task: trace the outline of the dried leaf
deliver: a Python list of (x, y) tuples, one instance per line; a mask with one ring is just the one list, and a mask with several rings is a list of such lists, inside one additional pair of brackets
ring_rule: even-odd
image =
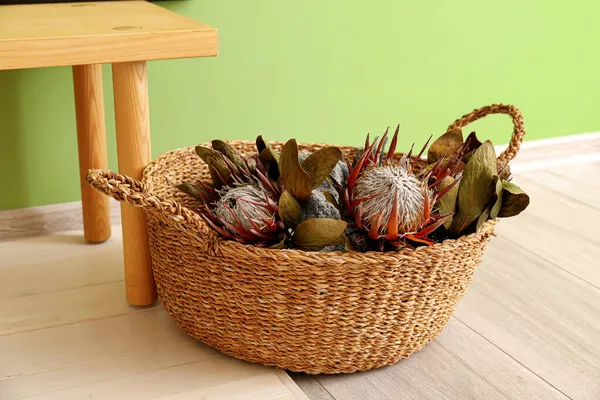
[(529, 206), (530, 198), (523, 190), (513, 183), (503, 180), (502, 183), (503, 187), (502, 204), (498, 217), (504, 218), (517, 215)]
[(345, 251), (352, 252), (357, 252), (359, 251), (355, 245), (350, 238), (346, 236), (345, 239)]
[(279, 167), (279, 154), (273, 149), (271, 145), (267, 143), (263, 140), (262, 136), (258, 136), (256, 140), (256, 145), (259, 153), (259, 157), (265, 167), (267, 171), (268, 176), (273, 179), (278, 180), (280, 176)]
[(202, 195), (205, 195), (205, 193), (201, 188), (189, 183), (183, 183), (176, 186), (179, 190), (200, 201), (204, 201)]
[(324, 191), (322, 192), (327, 201), (328, 201), (335, 207), (339, 210), (340, 208), (340, 206), (335, 197), (333, 194), (327, 191)]
[(286, 190), (281, 194), (278, 205), (279, 209), (278, 213), (281, 219), (287, 227), (294, 227), (300, 222), (302, 215), (302, 211), (300, 206), (296, 199)]
[(463, 157), (462, 160), (464, 163), (468, 163), (468, 162), (474, 153), (476, 151), (472, 150), (474, 151), (467, 152)]
[[(456, 184), (452, 189), (437, 201), (435, 206), (437, 209), (440, 215), (447, 215), (455, 212), (456, 208), (457, 199), (459, 188), (459, 184)], [(452, 184), (456, 180), (452, 177), (447, 175), (440, 183), (439, 187), (439, 191), (441, 191)], [(445, 229), (449, 229), (451, 225), (453, 220), (453, 216), (451, 214), (445, 221), (443, 225)]]
[(347, 225), (345, 221), (334, 219), (320, 218), (310, 219), (301, 222), (296, 228), (292, 240), (294, 247), (302, 250), (311, 251), (317, 251), (327, 246), (341, 244), (345, 243), (345, 238), (344, 231)]
[(440, 159), (441, 157), (445, 156), (449, 156), (455, 153), (458, 148), (463, 144), (463, 137), (461, 128), (457, 128), (447, 132), (434, 141), (431, 145), (428, 151), (428, 163), (433, 163)]
[(509, 177), (511, 173), (510, 169), (510, 165), (505, 161), (497, 160), (497, 169), (501, 179), (505, 180)]
[(301, 167), (309, 174), (312, 179), (312, 187), (315, 188), (321, 185), (321, 184), (331, 173), (341, 158), (341, 151), (336, 147), (326, 147), (328, 148), (321, 149), (313, 153), (304, 160)]
[(259, 135), (256, 140), (256, 145), (259, 155), (267, 146), (267, 145), (262, 136), (263, 135)]
[(489, 215), (492, 220), (497, 218), (502, 206), (503, 196), (503, 184), (501, 178), (498, 176), (494, 176), (495, 190), (494, 201), (493, 205), (490, 210)]
[(475, 231), (478, 232), (486, 221), (489, 220), (491, 207), (487, 206), (485, 209), (480, 215), (477, 219)]
[(305, 201), (309, 199), (312, 191), (312, 179), (308, 173), (300, 166), (298, 159), (298, 151), (295, 139), (291, 139), (285, 144), (281, 153), (279, 162), (280, 174), (280, 179), (283, 180), (285, 187), (298, 201)]
[(234, 165), (247, 171), (248, 168), (243, 158), (236, 148), (229, 144), (221, 140), (212, 140), (212, 146), (214, 150), (218, 151), (227, 157)]
[(465, 167), (459, 186), (458, 197), (457, 201), (458, 211), (454, 216), (450, 230), (453, 234), (458, 235), (476, 219), (478, 218), (490, 203), (495, 192), (494, 177), (496, 174), (496, 156), (494, 148), (490, 141), (486, 141), (479, 149), (477, 149)]
[(277, 243), (274, 244), (268, 247), (270, 249), (282, 249), (286, 248), (285, 243), (285, 239), (283, 239)]
[(209, 166), (209, 170), (213, 183), (217, 189), (223, 186), (220, 177), (226, 182), (230, 184), (230, 173), (225, 162), (222, 158), (221, 154), (213, 149), (206, 147), (197, 145), (195, 149), (196, 154)]
[(476, 135), (476, 132), (472, 131), (469, 135), (465, 141), (469, 143), (466, 152), (471, 152), (478, 149), (482, 144)]

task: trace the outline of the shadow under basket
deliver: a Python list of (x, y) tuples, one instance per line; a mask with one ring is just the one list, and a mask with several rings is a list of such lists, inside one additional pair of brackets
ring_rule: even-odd
[[(191, 208), (198, 206), (193, 199), (177, 190), (174, 186), (185, 181), (209, 180), (208, 168), (195, 153), (192, 147), (172, 151), (160, 156), (145, 169), (141, 182), (110, 171), (90, 170), (87, 179), (92, 186), (120, 201), (145, 209), (147, 213), (152, 266), (159, 296), (168, 312), (180, 328), (196, 339), (229, 355), (249, 361), (309, 374), (326, 373), (347, 373), (371, 369), (393, 364), (419, 350), (441, 333), (470, 282), (493, 232), (496, 221), (487, 221), (479, 232), (414, 250), (403, 249), (395, 252), (307, 252), (290, 249), (265, 249), (222, 239)], [(509, 147), (499, 158), (507, 163), (516, 155), (524, 134), (522, 115), (515, 106), (498, 104), (476, 110), (455, 121), (449, 128), (461, 127), (488, 114), (504, 113), (513, 117), (514, 129)], [(255, 154), (254, 141), (230, 141), (243, 154)], [(314, 151), (327, 146), (323, 144), (299, 144), (299, 151)], [(342, 147), (345, 157), (353, 158), (355, 147)], [(271, 143), (279, 151), (284, 143)]]

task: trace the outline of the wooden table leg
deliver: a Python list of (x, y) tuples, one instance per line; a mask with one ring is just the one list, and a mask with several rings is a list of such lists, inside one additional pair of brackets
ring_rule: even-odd
[(78, 146), (84, 232), (84, 236), (87, 241), (94, 243), (104, 242), (109, 239), (111, 234), (109, 200), (107, 196), (94, 190), (85, 180), (86, 173), (90, 168), (107, 169), (107, 158), (104, 109), (101, 65), (94, 65), (73, 66), (73, 75), (77, 128)]
[[(119, 172), (139, 180), (142, 176), (143, 170), (151, 160), (148, 91), (146, 67), (146, 62), (125, 62), (112, 65)], [(156, 301), (157, 295), (152, 273), (145, 211), (125, 205), (121, 205), (123, 237), (125, 276), (127, 299), (130, 304), (140, 306), (151, 305)]]

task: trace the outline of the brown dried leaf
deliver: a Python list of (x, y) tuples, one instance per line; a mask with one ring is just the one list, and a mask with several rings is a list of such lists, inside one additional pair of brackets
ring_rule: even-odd
[(279, 201), (278, 208), (279, 208), (278, 212), (281, 219), (287, 227), (294, 227), (300, 222), (302, 215), (302, 211), (300, 206), (296, 199), (286, 190), (281, 194)]
[(327, 201), (328, 201), (335, 207), (339, 210), (340, 208), (339, 204), (333, 194), (327, 191), (324, 191), (322, 192)]
[(300, 166), (298, 159), (298, 151), (295, 139), (290, 139), (284, 146), (279, 159), (280, 177), (284, 184), (286, 189), (299, 201), (305, 201), (309, 199), (312, 191), (312, 179), (308, 173)]
[(530, 202), (530, 198), (523, 190), (513, 183), (503, 180), (502, 183), (503, 188), (502, 205), (498, 217), (504, 218), (517, 215), (527, 208)]
[[(435, 206), (440, 214), (441, 215), (447, 215), (455, 212), (459, 187), (459, 184), (456, 184), (452, 189), (437, 201)], [(456, 180), (452, 177), (447, 175), (440, 183), (439, 187), (439, 191), (441, 191), (452, 184)], [(443, 225), (445, 229), (449, 229), (451, 225), (453, 220), (453, 216), (451, 214), (445, 221)]]
[(212, 140), (212, 146), (214, 150), (218, 151), (227, 157), (234, 165), (247, 171), (248, 169), (245, 163), (243, 158), (236, 148), (229, 144), (221, 140)]
[(346, 239), (344, 233), (347, 223), (341, 220), (324, 218), (307, 219), (296, 226), (292, 240), (295, 248), (307, 251), (318, 251), (327, 246), (341, 244), (345, 243)]
[(476, 135), (476, 131), (475, 133), (474, 131), (470, 133), (465, 141), (465, 142), (469, 141), (469, 145), (467, 149), (467, 152), (471, 152), (478, 149), (482, 144)]
[(458, 211), (454, 216), (450, 230), (453, 234), (458, 235), (483, 213), (490, 203), (495, 192), (494, 176), (496, 175), (496, 156), (494, 148), (491, 141), (487, 141), (478, 149), (477, 149), (465, 167), (459, 186), (458, 197), (457, 201)]
[(302, 168), (309, 174), (312, 179), (312, 187), (315, 188), (321, 185), (321, 184), (331, 173), (341, 158), (341, 151), (336, 147), (327, 147), (314, 152), (305, 159), (302, 164)]
[(441, 157), (446, 156), (450, 156), (455, 153), (458, 148), (463, 144), (463, 137), (461, 128), (457, 128), (447, 132), (434, 141), (431, 145), (428, 151), (428, 163), (433, 163), (440, 159)]
[(263, 135), (259, 135), (256, 140), (256, 145), (259, 155), (267, 146), (267, 145), (262, 136)]
[(215, 170), (218, 171), (221, 176), (226, 182), (230, 182), (230, 173), (225, 162), (222, 158), (221, 154), (213, 149), (199, 145), (195, 147), (196, 154), (209, 166), (209, 170), (213, 183), (216, 188), (220, 188), (223, 186)]

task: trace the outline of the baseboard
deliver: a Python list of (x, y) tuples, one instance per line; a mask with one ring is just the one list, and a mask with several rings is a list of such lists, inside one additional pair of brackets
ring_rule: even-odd
[[(600, 131), (569, 136), (528, 141), (522, 144), (519, 154), (511, 163), (511, 171), (518, 172), (547, 168), (553, 166), (594, 162), (600, 161)], [(0, 211), (0, 241), (5, 241), (50, 234), (63, 231), (74, 231), (83, 229), (83, 225), (80, 201), (74, 202), (20, 209)], [(111, 224), (120, 225), (120, 209), (118, 201), (110, 199)], [(505, 149), (507, 144), (495, 146), (498, 154)]]
[[(78, 231), (83, 229), (82, 208), (81, 201), (18, 209), (0, 211), (0, 241), (6, 241), (46, 235), (66, 231)], [(120, 225), (120, 204), (111, 198), (110, 203), (111, 225)]]

